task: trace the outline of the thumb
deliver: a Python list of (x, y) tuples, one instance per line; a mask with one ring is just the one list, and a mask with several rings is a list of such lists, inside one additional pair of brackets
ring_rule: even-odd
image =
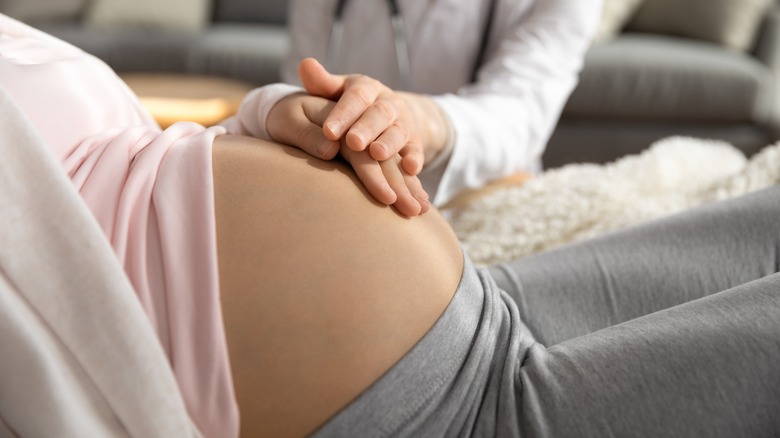
[(325, 99), (298, 94), (283, 99), (274, 106), (268, 116), (266, 123), (268, 134), (274, 140), (281, 143), (296, 147), (315, 157), (326, 160), (332, 159), (339, 153), (340, 143), (336, 141), (331, 141), (324, 137), (321, 124), (329, 112), (333, 103)]
[(345, 80), (345, 76), (334, 75), (327, 71), (318, 61), (313, 58), (307, 58), (302, 60), (299, 66), (299, 76), (304, 87), (308, 93), (314, 96), (322, 97), (333, 100), (338, 99), (343, 92)]

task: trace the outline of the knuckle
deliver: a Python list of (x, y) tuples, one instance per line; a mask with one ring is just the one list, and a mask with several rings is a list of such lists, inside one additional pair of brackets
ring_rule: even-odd
[(407, 107), (406, 100), (401, 96), (397, 93), (393, 92), (389, 94), (388, 99), (391, 99), (396, 106), (400, 108), (405, 108)]
[(355, 74), (354, 77), (355, 82), (364, 86), (372, 86), (377, 81), (371, 77), (367, 75), (361, 74)]
[(365, 108), (369, 107), (373, 102), (371, 94), (366, 87), (356, 87), (352, 89), (353, 97)]
[(349, 76), (348, 80), (352, 83), (358, 83), (367, 79), (369, 77), (365, 75), (360, 73), (356, 73)]
[(397, 113), (394, 105), (390, 102), (386, 100), (377, 100), (373, 105), (376, 111), (387, 120), (395, 120)]
[(405, 124), (396, 122), (392, 126), (402, 138), (407, 139), (409, 138), (409, 131)]
[(419, 138), (413, 137), (408, 140), (407, 145), (409, 148), (411, 152), (418, 153), (422, 154), (423, 150), (423, 146), (421, 141)]

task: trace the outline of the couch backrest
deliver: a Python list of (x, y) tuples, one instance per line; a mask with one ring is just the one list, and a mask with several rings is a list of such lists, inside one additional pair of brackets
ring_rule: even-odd
[(283, 25), (286, 24), (287, 18), (288, 0), (215, 0), (214, 8), (215, 12), (214, 20), (218, 22), (253, 22), (277, 24)]
[(36, 23), (52, 21), (73, 20), (80, 18), (88, 4), (88, 0), (0, 0), (0, 13), (4, 14), (21, 21), (28, 23)]

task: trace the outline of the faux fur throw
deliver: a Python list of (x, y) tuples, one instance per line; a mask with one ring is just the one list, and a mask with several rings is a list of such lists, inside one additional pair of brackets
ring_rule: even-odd
[(641, 154), (626, 157), (606, 165), (574, 164), (548, 171), (520, 186), (502, 187), (458, 209), (445, 212), (473, 262), (483, 265), (507, 261), (567, 243), (592, 237), (651, 219), (681, 211), (706, 203), (742, 195), (780, 182), (780, 143), (767, 147), (748, 161), (740, 151), (725, 142), (681, 137), (673, 137), (659, 141)]

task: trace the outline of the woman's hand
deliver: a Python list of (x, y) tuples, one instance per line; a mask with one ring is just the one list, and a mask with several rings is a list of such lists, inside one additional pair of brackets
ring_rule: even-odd
[(385, 161), (398, 154), (402, 157), (401, 167), (411, 175), (417, 175), (427, 163), (446, 145), (448, 129), (446, 120), (434, 102), (428, 97), (407, 93), (396, 92), (375, 79), (361, 75), (350, 75), (344, 76), (331, 74), (316, 60), (308, 58), (302, 61), (299, 68), (299, 75), (304, 86), (310, 94), (336, 101), (336, 105), (324, 121), (323, 132), (328, 140), (344, 139), (347, 147), (356, 152), (367, 150), (376, 161)]
[(286, 97), (276, 103), (268, 114), (266, 125), (266, 129), (271, 139), (284, 144), (295, 146), (313, 156), (325, 160), (331, 160), (339, 153), (340, 141), (327, 139), (323, 134), (322, 124), (334, 105), (334, 104), (326, 99), (310, 96), (302, 93), (298, 93)]
[(326, 99), (302, 94), (294, 94), (283, 99), (274, 106), (269, 114), (266, 126), (269, 134), (276, 141), (297, 147), (315, 157), (327, 160), (333, 159), (339, 152), (349, 162), (368, 191), (377, 201), (386, 205), (393, 205), (400, 214), (410, 217), (426, 213), (430, 208), (429, 198), (423, 189), (418, 178), (404, 169), (402, 165), (403, 159), (398, 153), (380, 162), (373, 158), (365, 148), (361, 151), (354, 151), (339, 140), (332, 140), (325, 137), (322, 126), (336, 104)]
[(403, 169), (401, 156), (397, 154), (386, 161), (377, 161), (371, 157), (368, 150), (355, 151), (343, 144), (341, 148), (341, 155), (351, 164), (357, 175), (371, 195), (378, 201), (386, 205), (392, 205), (402, 214), (409, 217), (424, 214), (429, 211), (431, 206), (428, 195), (423, 189), (418, 177), (410, 174)]

